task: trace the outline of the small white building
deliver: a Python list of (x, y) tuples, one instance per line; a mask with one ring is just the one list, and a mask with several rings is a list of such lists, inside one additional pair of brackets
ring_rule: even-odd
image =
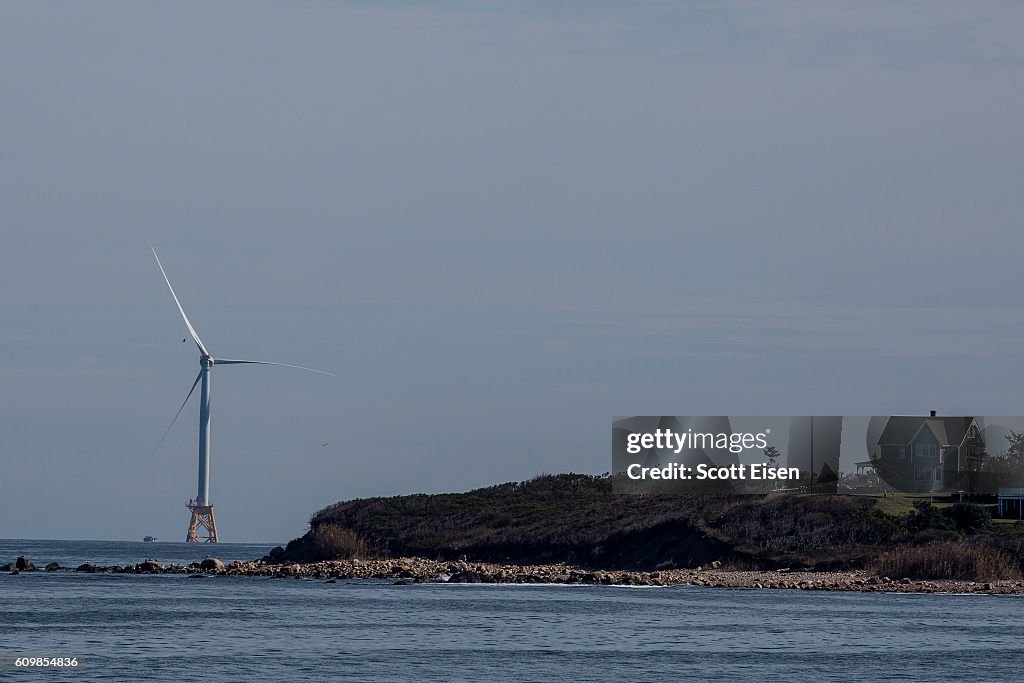
[(1016, 516), (1020, 519), (1024, 519), (1024, 488), (999, 488), (997, 496), (999, 517), (1003, 518)]

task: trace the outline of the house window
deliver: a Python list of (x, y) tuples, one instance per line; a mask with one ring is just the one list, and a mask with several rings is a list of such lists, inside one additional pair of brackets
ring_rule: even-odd
[(934, 444), (919, 444), (914, 446), (914, 456), (921, 458), (932, 458), (937, 456), (937, 446)]
[(898, 457), (901, 459), (905, 459), (906, 455), (906, 447), (901, 446), (899, 447), (898, 448)]

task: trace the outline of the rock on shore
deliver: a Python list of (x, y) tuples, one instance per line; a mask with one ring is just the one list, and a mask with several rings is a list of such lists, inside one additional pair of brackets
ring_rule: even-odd
[(225, 569), (224, 563), (219, 559), (211, 557), (207, 557), (200, 563), (199, 568), (205, 571), (221, 571)]

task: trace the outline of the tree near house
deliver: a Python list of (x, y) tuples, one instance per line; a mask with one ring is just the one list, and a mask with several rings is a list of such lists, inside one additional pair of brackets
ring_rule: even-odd
[(1024, 433), (1018, 433), (1011, 429), (1005, 437), (1009, 443), (1009, 447), (1006, 452), (1006, 455), (1012, 457), (1024, 457)]
[(1005, 437), (1009, 443), (1009, 447), (1005, 453), (1004, 474), (1006, 478), (1003, 485), (1020, 486), (1024, 480), (1024, 433), (1019, 433), (1009, 429), (1009, 433)]
[[(991, 492), (1003, 487), (1024, 487), (1024, 432), (1016, 432), (1009, 429), (1009, 434), (1005, 435), (1009, 447), (1003, 452), (986, 458), (976, 466), (981, 476), (984, 488)], [(967, 488), (963, 483), (961, 488)]]
[[(773, 468), (777, 467), (781, 454), (775, 446), (769, 446), (763, 449), (763, 453), (768, 467)], [(771, 480), (768, 484), (768, 489), (773, 491), (778, 488), (777, 480)]]

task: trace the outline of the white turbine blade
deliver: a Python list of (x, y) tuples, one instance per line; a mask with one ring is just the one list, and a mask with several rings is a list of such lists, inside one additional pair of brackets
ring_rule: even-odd
[(185, 406), (193, 393), (200, 380), (202, 375), (202, 371), (200, 371), (195, 380), (187, 396), (158, 443), (151, 454), (149, 460), (146, 462), (150, 461), (164, 441), (167, 435), (180, 415)]
[(243, 364), (253, 364), (270, 365), (286, 367), (300, 369), (330, 376), (336, 376), (332, 373), (303, 366), (272, 362), (248, 360), (240, 360), (224, 359), (217, 358), (214, 365)]
[(189, 332), (197, 345), (198, 348), (203, 355), (209, 355), (184, 311), (182, 306), (175, 293), (167, 275), (156, 253), (155, 248), (151, 247), (162, 274), (176, 304)]

